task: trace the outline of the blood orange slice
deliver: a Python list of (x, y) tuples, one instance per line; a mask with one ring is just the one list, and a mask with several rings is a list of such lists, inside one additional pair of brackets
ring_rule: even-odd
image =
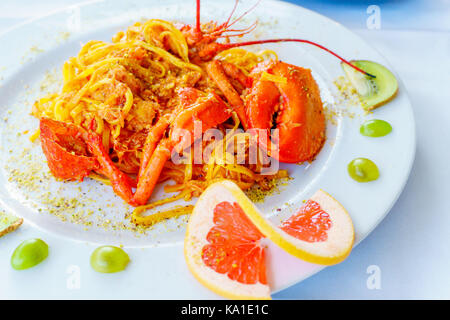
[(202, 194), (195, 207), (189, 222), (185, 242), (185, 256), (188, 267), (200, 282), (215, 292), (229, 298), (256, 299), (270, 298), (270, 290), (266, 279), (265, 250), (261, 243), (262, 238), (267, 238), (292, 255), (309, 262), (326, 265), (339, 263), (347, 257), (352, 248), (354, 237), (353, 225), (350, 217), (342, 205), (324, 191), (320, 190), (301, 206), (298, 212), (277, 226), (271, 223), (246, 196), (237, 185), (229, 181), (222, 181), (212, 185)]

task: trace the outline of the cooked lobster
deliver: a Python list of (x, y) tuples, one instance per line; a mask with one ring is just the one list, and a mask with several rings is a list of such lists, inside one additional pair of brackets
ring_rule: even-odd
[[(247, 75), (230, 63), (213, 59), (217, 54), (227, 49), (249, 45), (279, 42), (299, 42), (311, 44), (324, 49), (359, 71), (364, 72), (329, 50), (311, 41), (299, 39), (274, 39), (235, 43), (217, 43), (218, 38), (245, 34), (253, 30), (256, 24), (246, 29), (238, 30), (231, 28), (240, 18), (231, 21), (232, 13), (225, 23), (218, 25), (213, 22), (202, 25), (200, 21), (200, 1), (197, 0), (197, 16), (195, 25), (183, 25), (178, 28), (184, 36), (189, 48), (189, 59), (205, 69), (208, 77), (215, 83), (221, 95), (211, 92), (203, 92), (192, 87), (178, 88), (179, 104), (173, 111), (160, 117), (148, 131), (140, 162), (139, 172), (135, 180), (120, 170), (110, 157), (102, 142), (101, 137), (93, 131), (79, 126), (42, 117), (40, 121), (40, 137), (43, 151), (48, 161), (48, 166), (55, 177), (66, 180), (82, 180), (92, 172), (97, 172), (109, 178), (115, 193), (132, 206), (138, 206), (146, 204), (152, 193), (165, 164), (169, 159), (176, 146), (186, 147), (193, 143), (192, 139), (181, 136), (178, 129), (184, 129), (192, 132), (194, 121), (201, 121), (203, 132), (224, 122), (230, 117), (233, 111), (237, 114), (244, 129), (258, 129), (259, 135), (266, 135), (265, 139), (257, 139), (269, 153), (276, 150), (272, 155), (282, 162), (295, 163), (313, 160), (321, 150), (325, 140), (325, 116), (318, 86), (309, 70), (280, 61), (271, 60), (260, 63)], [(271, 135), (271, 129), (277, 128), (279, 133), (278, 138)], [(276, 77), (284, 81), (269, 81), (267, 75)], [(238, 90), (233, 83), (239, 83), (243, 90)], [(225, 97), (226, 103), (221, 97)]]

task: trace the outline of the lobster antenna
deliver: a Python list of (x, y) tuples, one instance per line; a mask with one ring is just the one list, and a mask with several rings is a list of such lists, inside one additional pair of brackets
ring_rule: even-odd
[(255, 30), (258, 25), (258, 21), (255, 21), (253, 24), (248, 27), (244, 29), (229, 29), (225, 31), (228, 32), (235, 32), (235, 34), (231, 34), (221, 35), (217, 36), (220, 38), (223, 37), (227, 38), (236, 37), (240, 37), (246, 34), (250, 33)]
[(197, 32), (201, 32), (200, 17), (200, 0), (196, 0), (196, 30)]
[(295, 42), (306, 43), (317, 47), (331, 54), (336, 57), (344, 63), (348, 65), (354, 69), (372, 78), (376, 78), (377, 77), (359, 68), (354, 65), (334, 52), (323, 46), (317, 43), (303, 39), (299, 39), (286, 38), (282, 39), (274, 39), (262, 40), (242, 42), (240, 43), (224, 44), (224, 48), (228, 49), (237, 47), (253, 45), (269, 43), (290, 42)]
[(246, 11), (240, 16), (233, 21), (230, 25), (227, 26), (230, 27), (239, 21), (245, 16), (252, 11), (258, 6), (261, 1), (262, 0), (258, 0), (251, 8)]
[(237, 8), (239, 0), (235, 0), (234, 6), (225, 24), (226, 27), (228, 27), (233, 15), (234, 15), (235, 12)]

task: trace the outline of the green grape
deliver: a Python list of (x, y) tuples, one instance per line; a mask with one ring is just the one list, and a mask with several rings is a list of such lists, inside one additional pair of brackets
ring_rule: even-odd
[(40, 239), (31, 239), (22, 242), (14, 251), (11, 257), (11, 266), (16, 270), (22, 270), (27, 269), (33, 267), (37, 265), (46, 259), (48, 255), (48, 246), (45, 242)]
[(392, 126), (387, 122), (382, 120), (378, 120), (377, 119), (373, 120), (369, 120), (363, 123), (360, 128), (360, 133), (365, 136), (370, 137), (382, 137), (388, 135), (392, 130)]
[(359, 182), (368, 182), (373, 181), (378, 179), (380, 174), (378, 168), (375, 163), (368, 159), (364, 158), (358, 158), (351, 161), (348, 165), (348, 172), (351, 177), (355, 180)]
[(119, 272), (124, 270), (128, 264), (130, 260), (128, 255), (125, 251), (120, 248), (113, 246), (102, 246), (93, 251), (90, 260), (91, 267), (96, 271), (102, 273), (112, 273)]

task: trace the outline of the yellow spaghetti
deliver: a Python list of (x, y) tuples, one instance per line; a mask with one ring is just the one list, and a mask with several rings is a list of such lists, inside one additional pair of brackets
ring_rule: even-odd
[(273, 59), (278, 60), (277, 54), (272, 50), (264, 50), (257, 53), (254, 53), (241, 48), (232, 48), (221, 52), (216, 55), (216, 59), (222, 60), (230, 63), (236, 66), (247, 75), (257, 64), (267, 59)]
[[(61, 91), (42, 98), (34, 104), (32, 114), (38, 118), (47, 118), (73, 124), (98, 134), (113, 163), (123, 172), (132, 177), (138, 173), (142, 160), (142, 154), (147, 135), (161, 117), (172, 113), (181, 103), (176, 89), (190, 87), (206, 92), (215, 92), (222, 96), (216, 85), (207, 76), (204, 64), (195, 56), (196, 52), (190, 49), (185, 33), (170, 22), (153, 19), (143, 23), (136, 23), (125, 31), (117, 33), (110, 42), (90, 41), (83, 46), (77, 56), (66, 61), (62, 69), (63, 83)], [(175, 164), (171, 161), (167, 161), (158, 182), (170, 180), (176, 183), (165, 185), (165, 191), (177, 195), (139, 207), (132, 213), (132, 222), (141, 225), (151, 225), (163, 219), (189, 213), (193, 206), (182, 207), (160, 212), (154, 215), (144, 216), (144, 211), (181, 199), (188, 201), (193, 197), (199, 196), (210, 184), (221, 179), (229, 179), (235, 181), (244, 191), (257, 184), (266, 189), (268, 180), (287, 177), (287, 171), (277, 171), (270, 175), (261, 175), (263, 167), (260, 161), (252, 165), (239, 163), (237, 154), (228, 152), (228, 146), (232, 144), (241, 148), (245, 158), (253, 141), (249, 134), (238, 132), (239, 121), (235, 114), (231, 120), (218, 126), (223, 133), (223, 140), (204, 143), (203, 150), (211, 150), (210, 158), (203, 164), (194, 164), (192, 156), (182, 164)], [(255, 53), (241, 49), (235, 48), (219, 53), (215, 58), (232, 64), (246, 75), (259, 63), (267, 59), (276, 59), (276, 55), (272, 50)], [(109, 180), (98, 173), (91, 173), (90, 177), (108, 184)], [(269, 81), (284, 81), (273, 77), (267, 75)], [(38, 131), (30, 139), (36, 139), (39, 135)]]

